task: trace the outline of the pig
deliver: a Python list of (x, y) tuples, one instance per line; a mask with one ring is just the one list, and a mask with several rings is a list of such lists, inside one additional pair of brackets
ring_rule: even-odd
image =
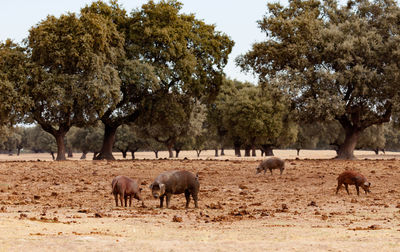
[(163, 208), (164, 196), (166, 197), (166, 204), (167, 208), (169, 208), (171, 196), (174, 194), (180, 194), (184, 193), (186, 200), (186, 208), (190, 207), (189, 206), (190, 200), (190, 196), (192, 196), (195, 204), (195, 208), (198, 208), (198, 195), (200, 184), (199, 185), (198, 173), (195, 175), (188, 171), (167, 171), (158, 175), (154, 181), (150, 186), (154, 198), (160, 198), (160, 208)]
[(118, 194), (120, 197), (121, 206), (123, 206), (123, 198), (125, 202), (125, 207), (127, 207), (127, 200), (129, 196), (129, 207), (131, 207), (132, 201), (132, 196), (136, 199), (141, 201), (144, 208), (144, 203), (143, 199), (141, 195), (141, 189), (138, 185), (138, 181), (134, 179), (131, 179), (125, 176), (116, 176), (112, 181), (112, 194), (114, 195), (116, 206), (118, 206)]
[(262, 173), (261, 172), (263, 169), (265, 174), (267, 169), (269, 169), (272, 176), (272, 170), (275, 169), (279, 169), (280, 171), (280, 175), (282, 175), (284, 168), (285, 170), (284, 160), (281, 159), (276, 157), (272, 157), (268, 159), (262, 161), (256, 169), (256, 174)]
[(361, 174), (354, 171), (345, 171), (339, 175), (337, 179), (338, 180), (338, 184), (336, 192), (337, 195), (339, 190), (341, 187), (343, 183), (347, 192), (349, 195), (348, 185), (355, 185), (357, 191), (357, 195), (359, 195), (359, 189), (360, 185), (364, 190), (366, 195), (369, 191), (370, 192), (369, 188), (370, 188), (371, 183), (367, 181), (367, 179)]

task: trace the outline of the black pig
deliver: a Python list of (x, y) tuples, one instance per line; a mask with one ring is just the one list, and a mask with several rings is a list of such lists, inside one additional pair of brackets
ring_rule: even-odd
[(180, 194), (185, 193), (186, 203), (186, 208), (190, 207), (189, 206), (190, 200), (190, 196), (192, 196), (195, 204), (195, 208), (198, 208), (198, 194), (200, 185), (199, 183), (198, 174), (194, 175), (193, 173), (186, 171), (166, 171), (157, 176), (153, 183), (149, 186), (152, 191), (153, 198), (160, 198), (160, 208), (164, 207), (163, 206), (164, 196), (166, 196), (166, 200), (167, 208), (169, 208), (170, 201), (172, 194)]

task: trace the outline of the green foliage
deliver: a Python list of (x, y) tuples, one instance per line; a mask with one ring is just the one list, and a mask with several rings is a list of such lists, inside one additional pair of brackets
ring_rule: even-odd
[(163, 0), (158, 3), (150, 1), (142, 6), (142, 8), (132, 12), (132, 20), (130, 28), (129, 39), (132, 42), (128, 49), (128, 54), (145, 61), (154, 67), (156, 73), (161, 83), (161, 88), (169, 91), (182, 93), (199, 98), (203, 96), (210, 97), (215, 96), (221, 84), (223, 75), (223, 69), (226, 64), (234, 43), (230, 40), (228, 36), (215, 30), (215, 26), (206, 24), (202, 21), (196, 19), (194, 15), (179, 14), (182, 4), (174, 0), (166, 1)]
[(384, 131), (384, 125), (373, 125), (362, 132), (356, 148), (360, 149), (369, 150), (373, 150), (377, 151), (385, 148), (386, 141)]
[(186, 144), (193, 149), (199, 151), (203, 150), (208, 147), (206, 142), (211, 139), (208, 132), (206, 127), (207, 111), (206, 106), (197, 102), (194, 106), (190, 116), (190, 125), (188, 135), (188, 140)]
[(137, 125), (121, 125), (123, 126), (119, 127), (116, 133), (116, 140), (114, 146), (114, 148), (124, 153), (129, 152), (127, 151), (136, 152), (140, 148), (144, 148), (145, 143), (144, 139), (140, 136), (140, 133)]
[(5, 150), (9, 152), (11, 155), (14, 150), (17, 150), (17, 146), (18, 146), (22, 143), (23, 139), (23, 137), (18, 129), (19, 128), (8, 128), (3, 131), (3, 136), (0, 140), (0, 150)]
[(25, 129), (26, 132), (27, 144), (26, 148), (36, 153), (40, 153), (44, 152), (53, 153), (57, 151), (57, 145), (53, 136), (50, 134), (46, 132), (38, 125), (37, 125), (33, 127), (29, 127)]
[(84, 14), (78, 17), (74, 14), (68, 14), (57, 18), (50, 16), (30, 30), (28, 45), (32, 54), (31, 59), (34, 66), (33, 79), (26, 89), (35, 104), (31, 111), (32, 118), (42, 124), (59, 127), (63, 125), (69, 127), (75, 124), (80, 126), (97, 119), (96, 113), (105, 109), (103, 104), (108, 104), (111, 100), (119, 100), (119, 89), (118, 72), (112, 67), (123, 54), (122, 46), (123, 38), (117, 31), (113, 23), (99, 15), (89, 14)]
[(69, 143), (71, 144), (73, 149), (78, 150), (83, 153), (96, 152), (100, 150), (102, 143), (102, 139), (104, 128), (96, 125), (95, 126), (83, 128), (76, 128), (67, 134), (67, 138), (69, 139)]
[(397, 123), (394, 123), (393, 121), (387, 124), (384, 124), (384, 133), (386, 141), (385, 148), (385, 149), (393, 151), (400, 151), (400, 132)]
[(9, 127), (20, 121), (24, 118), (24, 114), (30, 104), (27, 98), (20, 95), (21, 91), (27, 80), (27, 61), (24, 48), (21, 47), (9, 40), (8, 40), (3, 43), (0, 43), (0, 126), (5, 125)]
[(125, 38), (123, 46), (124, 48), (124, 57), (121, 58), (115, 66), (119, 73), (118, 80), (120, 82), (119, 91), (120, 98), (109, 100), (105, 112), (100, 114), (101, 119), (105, 124), (118, 126), (126, 123), (133, 122), (139, 114), (142, 100), (152, 92), (158, 89), (158, 80), (154, 73), (154, 69), (151, 65), (144, 62), (139, 58), (133, 56), (129, 49), (135, 42), (130, 39), (132, 31), (129, 28), (133, 19), (128, 16), (125, 10), (119, 5), (117, 1), (110, 1), (109, 5), (101, 1), (91, 3), (80, 11), (86, 14), (97, 14), (102, 16), (107, 19), (111, 20), (115, 24), (118, 31)]
[(222, 91), (217, 97), (213, 110), (214, 115), (220, 115), (220, 118), (214, 117), (212, 122), (216, 123), (215, 128), (222, 128), (226, 130), (227, 134), (232, 140), (251, 147), (263, 144), (268, 144), (276, 147), (281, 146), (285, 146), (292, 142), (296, 139), (297, 131), (297, 127), (290, 118), (289, 102), (281, 91), (271, 88), (262, 88), (246, 83), (241, 83), (237, 81), (226, 80)]
[(177, 94), (160, 93), (152, 97), (155, 99), (147, 103), (147, 113), (140, 118), (139, 124), (150, 138), (151, 137), (160, 142), (166, 144), (167, 148), (172, 148), (179, 138), (187, 135), (190, 128), (190, 117), (193, 106), (193, 100), (189, 97)]

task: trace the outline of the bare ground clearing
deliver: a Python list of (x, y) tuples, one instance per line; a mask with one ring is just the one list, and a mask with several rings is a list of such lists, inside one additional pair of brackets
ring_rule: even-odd
[[(144, 251), (356, 251), (400, 251), (400, 160), (363, 160), (375, 156), (370, 152), (366, 154), (357, 153), (362, 160), (354, 161), (341, 161), (325, 159), (315, 160), (287, 160), (285, 173), (279, 177), (279, 171), (274, 171), (274, 175), (256, 175), (255, 170), (260, 158), (241, 158), (225, 157), (220, 160), (144, 160), (107, 162), (103, 161), (26, 162), (6, 161), (0, 162), (0, 251), (102, 251), (134, 249)], [(172, 209), (157, 209), (158, 202), (151, 197), (148, 186), (159, 172), (172, 169), (184, 169), (194, 172), (199, 171), (200, 179), (199, 209), (193, 209), (193, 201), (188, 210), (184, 209), (185, 201), (183, 195), (173, 196), (171, 202)], [(132, 208), (115, 207), (111, 191), (111, 179), (119, 174), (141, 179), (146, 208), (142, 208), (136, 200)], [(350, 196), (343, 189), (335, 194), (337, 175), (346, 169), (354, 169), (364, 174), (371, 183), (371, 194), (357, 196), (354, 186), (350, 186)], [(287, 158), (294, 154), (277, 151), (275, 155)], [(393, 153), (380, 158), (392, 158)]]

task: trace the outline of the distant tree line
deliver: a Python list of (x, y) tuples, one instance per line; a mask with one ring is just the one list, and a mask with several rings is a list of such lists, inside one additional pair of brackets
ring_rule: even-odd
[[(273, 155), (273, 148), (287, 148), (296, 149), (299, 156), (302, 149), (332, 149), (337, 151), (345, 138), (345, 133), (340, 124), (335, 121), (311, 124), (285, 120), (279, 122), (279, 118), (285, 118), (285, 116), (277, 115), (278, 110), (271, 108), (265, 118), (277, 116), (270, 121), (259, 117), (262, 113), (257, 108), (266, 108), (265, 104), (260, 103), (261, 95), (257, 98), (255, 94), (261, 88), (237, 81), (225, 80), (223, 85), (226, 92), (221, 92), (209, 109), (203, 105), (199, 105), (193, 110), (187, 125), (177, 121), (174, 127), (187, 128), (186, 134), (177, 133), (176, 140), (172, 146), (171, 152), (175, 151), (174, 157), (179, 157), (180, 150), (195, 150), (200, 157), (202, 150), (215, 150), (215, 156), (224, 155), (224, 150), (234, 148), (236, 156), (256, 156), (255, 150), (260, 150), (265, 155)], [(53, 136), (43, 130), (40, 126), (16, 127), (10, 130), (0, 142), (0, 152), (19, 155), (20, 151), (35, 153), (50, 153), (54, 160), (57, 149), (57, 145)], [(158, 141), (151, 135), (147, 134), (147, 129), (137, 124), (125, 124), (117, 129), (112, 151), (122, 153), (123, 158), (135, 158), (136, 151), (149, 151), (154, 152), (154, 158), (158, 158), (158, 152), (169, 150), (169, 144)], [(99, 124), (84, 128), (72, 127), (65, 137), (64, 141), (67, 154), (80, 153), (80, 158), (85, 160), (88, 153), (93, 153), (95, 157), (101, 151), (104, 128), (103, 124)], [(370, 127), (363, 132), (357, 144), (356, 149), (375, 151), (376, 154), (387, 151), (400, 151), (400, 133), (397, 126), (392, 123), (387, 123)], [(236, 92), (240, 90), (243, 96), (239, 104), (233, 104), (233, 99), (237, 98)], [(252, 116), (251, 111), (258, 113), (258, 117)], [(268, 132), (276, 132), (275, 135)]]
[[(9, 40), (0, 43), (0, 140), (5, 151), (25, 149), (50, 152), (59, 161), (75, 150), (82, 152), (82, 159), (89, 152), (94, 152), (94, 159), (114, 160), (112, 152), (118, 149), (125, 157), (129, 151), (133, 157), (137, 150), (153, 150), (156, 156), (159, 150), (167, 149), (171, 158), (184, 149), (195, 149), (199, 155), (203, 149), (214, 149), (216, 154), (228, 147), (234, 148), (236, 155), (252, 156), (260, 148), (265, 155), (273, 155), (273, 148), (335, 148), (340, 159), (352, 159), (356, 148), (380, 150), (384, 146), (397, 149), (395, 125), (398, 125), (400, 69), (400, 9), (394, 0), (351, 0), (342, 6), (331, 0), (290, 0), (286, 8), (278, 3), (268, 4), (267, 12), (258, 24), (266, 39), (253, 45), (251, 50), (235, 59), (238, 66), (258, 76), (258, 85), (231, 80), (223, 72), (234, 44), (230, 37), (191, 14), (181, 13), (182, 4), (174, 0), (149, 1), (140, 8), (128, 12), (119, 5), (118, 1), (113, 0), (108, 3), (98, 1), (84, 7), (77, 13), (68, 13), (59, 17), (49, 16), (30, 29), (28, 37), (20, 44)], [(24, 128), (14, 125), (38, 125)]]

